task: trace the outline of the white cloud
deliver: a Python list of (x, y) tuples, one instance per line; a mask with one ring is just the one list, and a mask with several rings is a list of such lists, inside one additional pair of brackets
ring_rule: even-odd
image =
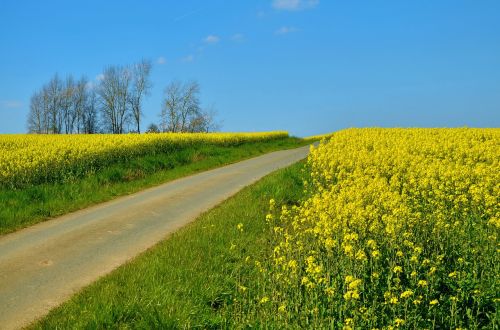
[(243, 41), (244, 37), (244, 35), (240, 33), (237, 33), (233, 35), (232, 34), (231, 39), (233, 41), (237, 41), (235, 42)]
[(100, 81), (104, 79), (105, 77), (103, 73), (99, 73), (101, 74), (98, 74), (95, 78), (96, 81)]
[(15, 100), (2, 100), (4, 101), (0, 101), (0, 107), (10, 109), (15, 109), (19, 108), (23, 106), (23, 102)]
[(295, 11), (314, 8), (315, 7), (319, 4), (319, 0), (273, 0), (272, 5), (273, 8), (277, 10), (282, 10)]
[(298, 31), (298, 29), (294, 27), (283, 26), (275, 31), (275, 34), (278, 35), (283, 35), (291, 33)]
[(203, 7), (199, 8), (198, 8), (189, 12), (187, 12), (173, 19), (173, 22), (177, 22), (185, 19), (186, 18), (198, 13), (199, 12), (203, 10)]
[(220, 40), (220, 38), (218, 36), (214, 35), (208, 35), (207, 37), (203, 39), (204, 42), (210, 44), (214, 44), (219, 42)]
[(157, 60), (157, 64), (162, 65), (166, 64), (166, 58), (162, 56), (160, 56)]
[(191, 53), (190, 55), (188, 55), (182, 58), (181, 61), (184, 62), (189, 63), (187, 62), (192, 62), (194, 61), (194, 57)]

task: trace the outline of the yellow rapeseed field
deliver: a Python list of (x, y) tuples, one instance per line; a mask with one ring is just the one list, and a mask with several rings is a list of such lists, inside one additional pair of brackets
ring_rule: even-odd
[(270, 201), (270, 212), (267, 217), (273, 237), (272, 256), (255, 264), (261, 275), (257, 295), (251, 303), (257, 307), (245, 317), (265, 320), (281, 328), (382, 329), (405, 328), (418, 329), (429, 328), (448, 329), (495, 328), (499, 326), (498, 307), (500, 295), (500, 240), (500, 129), (458, 129), (351, 129), (338, 132), (312, 150), (307, 162), (306, 197), (299, 205), (275, 205), (274, 199)]
[(260, 141), (282, 138), (288, 136), (288, 132), (278, 131), (276, 132), (248, 133), (178, 133), (109, 135), (105, 134), (93, 135), (0, 135), (0, 186), (17, 187), (60, 179), (66, 176), (76, 176), (94, 171), (105, 165), (118, 161), (130, 159), (142, 155), (161, 152), (170, 152), (193, 145), (206, 144), (223, 145), (227, 146), (240, 144), (245, 142)]
[(305, 137), (304, 140), (313, 141), (318, 141), (320, 140), (327, 139), (333, 136), (334, 133), (328, 133), (324, 134), (316, 135)]

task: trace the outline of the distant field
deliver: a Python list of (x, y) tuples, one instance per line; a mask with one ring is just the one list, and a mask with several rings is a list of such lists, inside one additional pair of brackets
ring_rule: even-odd
[(297, 147), (309, 144), (310, 142), (288, 136), (287, 132), (266, 132), (262, 133), (167, 134), (89, 135), (0, 135), (0, 174), (0, 235), (41, 221), (111, 199), (117, 196), (127, 194), (180, 177), (272, 151)]
[(139, 156), (163, 153), (170, 153), (200, 145), (233, 146), (249, 142), (259, 142), (287, 138), (288, 132), (278, 132), (246, 133), (178, 133), (109, 135), (105, 134), (81, 135), (0, 135), (0, 186), (15, 188), (37, 184), (64, 180), (94, 172), (105, 166), (122, 161), (130, 160)]

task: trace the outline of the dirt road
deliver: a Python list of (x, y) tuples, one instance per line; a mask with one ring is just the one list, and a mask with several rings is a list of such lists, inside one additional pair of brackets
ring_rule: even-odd
[(237, 163), (177, 180), (131, 195), (60, 217), (8, 235), (0, 237), (0, 329), (15, 329), (27, 325), (67, 299), (75, 292), (152, 246), (172, 232), (193, 220), (201, 213), (213, 207), (248, 185), (277, 169), (285, 167), (307, 156), (309, 147), (275, 152)]

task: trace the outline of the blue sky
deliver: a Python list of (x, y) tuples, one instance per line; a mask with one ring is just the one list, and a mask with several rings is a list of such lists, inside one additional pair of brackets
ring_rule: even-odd
[(84, 75), (94, 81), (106, 65), (124, 65), (146, 58), (155, 62), (152, 74), (153, 90), (144, 103), (144, 126), (158, 120), (164, 88), (171, 80), (198, 80), (201, 85), (201, 98), (204, 105), (214, 105), (224, 131), (257, 131), (283, 129), (299, 136), (323, 133), (349, 127), (388, 126), (461, 126), (498, 127), (500, 123), (500, 0), (469, 1), (449, 0), (339, 1), (335, 0), (159, 1), (124, 0), (120, 1), (52, 1), (0, 0), (0, 133), (24, 133), (30, 95), (56, 74)]

